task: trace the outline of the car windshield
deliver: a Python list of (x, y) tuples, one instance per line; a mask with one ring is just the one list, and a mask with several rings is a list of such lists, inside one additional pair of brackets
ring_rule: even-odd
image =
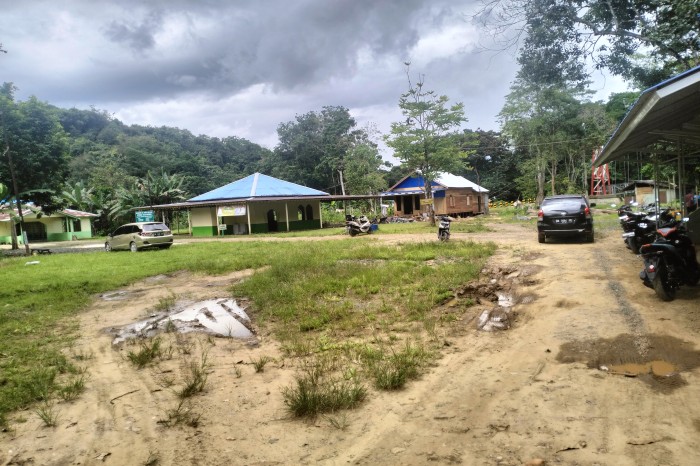
[(550, 200), (546, 200), (543, 202), (542, 209), (544, 212), (556, 210), (564, 210), (568, 211), (577, 210), (583, 210), (585, 206), (579, 199), (554, 199)]
[(153, 224), (147, 224), (143, 225), (143, 231), (149, 232), (152, 231), (166, 231), (169, 229), (168, 228), (165, 224), (161, 223), (155, 223)]

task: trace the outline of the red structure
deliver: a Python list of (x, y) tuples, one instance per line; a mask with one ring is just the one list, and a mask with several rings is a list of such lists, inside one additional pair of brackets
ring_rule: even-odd
[(595, 168), (595, 162), (603, 148), (601, 147), (593, 151), (592, 158), (592, 169), (590, 189), (590, 196), (599, 195), (612, 194), (608, 165), (608, 163)]

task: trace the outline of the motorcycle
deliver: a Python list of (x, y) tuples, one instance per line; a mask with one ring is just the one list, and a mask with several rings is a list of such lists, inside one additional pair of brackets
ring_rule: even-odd
[(687, 234), (685, 226), (687, 217), (679, 224), (672, 227), (661, 228), (657, 230), (658, 236), (654, 242), (641, 246), (640, 253), (644, 261), (644, 268), (639, 275), (645, 286), (654, 289), (658, 297), (664, 301), (670, 301), (674, 299), (677, 291), (682, 285), (693, 286), (697, 285), (700, 278), (700, 266), (697, 261), (696, 252), (691, 239)]
[(371, 234), (373, 231), (373, 224), (367, 216), (363, 215), (358, 218), (350, 215), (346, 215), (346, 229), (348, 234), (353, 237), (357, 235), (362, 233)]
[(450, 237), (450, 229), (451, 223), (453, 219), (448, 216), (441, 216), (439, 220), (438, 227), (438, 239), (442, 241), (448, 241)]
[(666, 208), (657, 215), (652, 213), (640, 212), (628, 212), (619, 218), (623, 231), (622, 237), (627, 246), (634, 254), (638, 254), (641, 246), (645, 244), (652, 243), (656, 238), (658, 228), (671, 227), (676, 224), (675, 218), (672, 214), (670, 208)]

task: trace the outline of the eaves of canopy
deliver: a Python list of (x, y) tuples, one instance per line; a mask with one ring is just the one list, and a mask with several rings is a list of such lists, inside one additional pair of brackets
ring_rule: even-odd
[(644, 91), (632, 107), (602, 150), (594, 164), (599, 166), (635, 153), (648, 154), (663, 154), (677, 157), (700, 156), (700, 65), (665, 81)]

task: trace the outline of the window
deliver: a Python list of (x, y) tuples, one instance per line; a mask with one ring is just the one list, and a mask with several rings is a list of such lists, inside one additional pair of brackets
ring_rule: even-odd
[(81, 219), (74, 219), (72, 220), (73, 224), (73, 232), (81, 232), (82, 224), (83, 223), (79, 220)]
[(306, 206), (306, 220), (313, 220), (314, 216), (313, 215), (313, 210), (311, 205), (310, 204)]
[(305, 211), (303, 206), (301, 205), (299, 205), (297, 211), (297, 220), (301, 221), (306, 220)]
[(400, 197), (396, 197), (395, 199), (396, 207), (396, 211), (402, 211), (402, 198)]
[(450, 195), (449, 198), (449, 206), (451, 207), (455, 207), (455, 200), (453, 195)]

